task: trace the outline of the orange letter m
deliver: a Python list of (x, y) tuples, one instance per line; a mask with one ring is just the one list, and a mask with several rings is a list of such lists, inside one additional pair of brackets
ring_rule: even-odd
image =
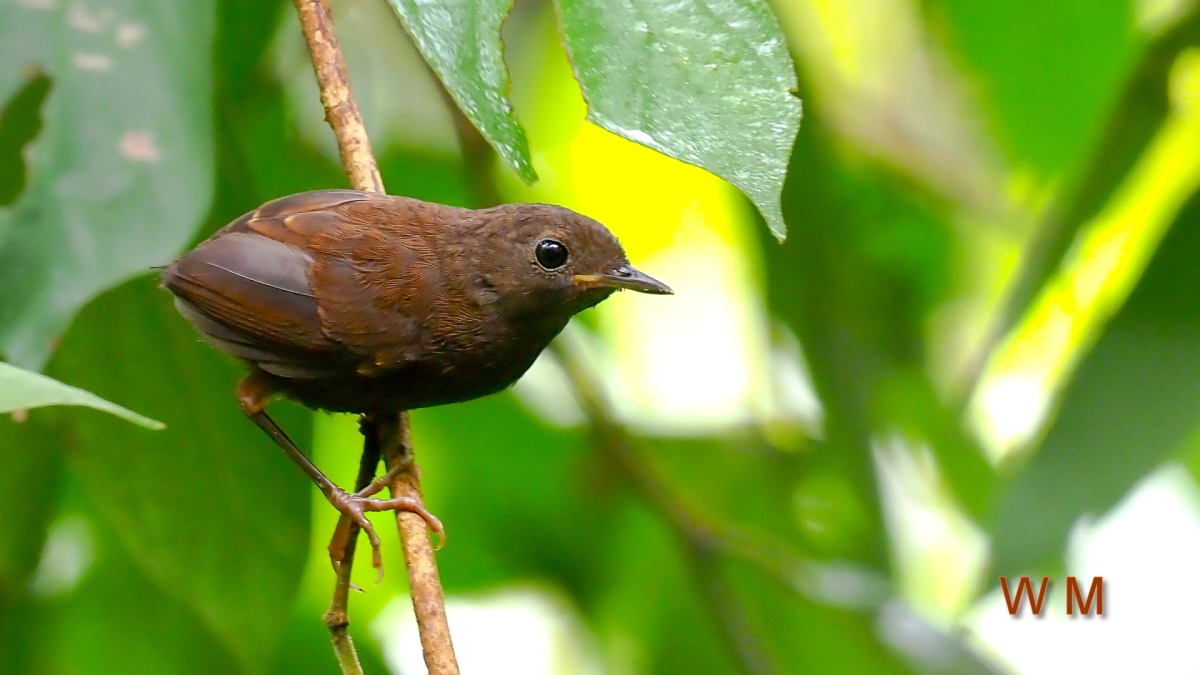
[(1085, 603), (1082, 596), (1079, 585), (1075, 577), (1071, 576), (1067, 578), (1067, 615), (1074, 615), (1075, 604), (1079, 605), (1080, 613), (1084, 615), (1090, 615), (1094, 596), (1096, 601), (1096, 616), (1103, 615), (1103, 578), (1098, 576), (1093, 578)]
[[(1050, 577), (1043, 577), (1036, 600), (1033, 596), (1032, 584), (1028, 576), (1021, 576), (1017, 586), (1016, 597), (1012, 598), (1007, 578), (1001, 575), (1000, 580), (1007, 607), (1010, 615), (1016, 615), (1020, 609), (1023, 595), (1028, 595), (1032, 611), (1035, 616), (1040, 613)], [(1089, 594), (1089, 604), (1091, 597)]]

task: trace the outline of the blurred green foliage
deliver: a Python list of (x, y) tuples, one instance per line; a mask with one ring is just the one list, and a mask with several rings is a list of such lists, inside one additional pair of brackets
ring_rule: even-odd
[[(1174, 126), (1195, 130), (1200, 69), (1183, 67), (1200, 41), (1200, 10), (1185, 1), (1152, 18), (1133, 0), (981, 3), (961, 0), (822, 2), (713, 2), (710, 13), (691, 3), (578, 1), (462, 4), (391, 1), (399, 20), (377, 21), (379, 0), (333, 1), (365, 110), (383, 110), (411, 92), (432, 91), (430, 67), (493, 149), (452, 138), (446, 100), (432, 95), (374, 144), (389, 192), (465, 206), (526, 195), (512, 178), (542, 176), (545, 196), (569, 202), (585, 189), (571, 182), (599, 165), (608, 201), (635, 193), (625, 142), (554, 120), (563, 85), (548, 54), (569, 48), (591, 121), (716, 174), (745, 192), (715, 217), (704, 184), (682, 169), (661, 177), (661, 193), (633, 206), (648, 218), (614, 225), (634, 251), (695, 277), (669, 278), (682, 304), (724, 265), (743, 271), (744, 288), (719, 289), (763, 325), (764, 344), (739, 342), (748, 354), (708, 353), (688, 367), (702, 374), (724, 361), (762, 365), (748, 378), (766, 398), (720, 424), (680, 421), (651, 403), (635, 417), (617, 403), (639, 393), (610, 372), (630, 356), (593, 312), (517, 391), (412, 415), (428, 503), (452, 534), (438, 561), (450, 602), (484, 601), (503, 588), (532, 588), (567, 605), (563, 631), (604, 672), (985, 672), (1003, 667), (968, 637), (960, 621), (997, 575), (1058, 569), (1072, 525), (1113, 508), (1147, 473), (1185, 453), (1195, 465), (1200, 349), (1195, 288), (1200, 210), (1193, 174), (1146, 162)], [(294, 96), (310, 78), (289, 2), (98, 3), (21, 0), (0, 5), (0, 350), (7, 359), (167, 424), (157, 433), (95, 410), (51, 406), (0, 417), (0, 672), (336, 672), (321, 616), (334, 580), (323, 551), (335, 514), (238, 408), (233, 395), (239, 367), (200, 342), (147, 271), (247, 210), (276, 196), (346, 183), (318, 124), (320, 101)], [(972, 417), (1023, 336), (1039, 336), (1038, 303), (1084, 281), (1069, 260), (1140, 171), (1190, 197), (1182, 208), (1153, 204), (1122, 217), (1123, 235), (1155, 251), (1110, 319), (1085, 302), (1071, 319), (1077, 362), (1049, 348), (1043, 366), (1062, 375), (1041, 393), (1046, 413), (1014, 449), (1005, 447)], [(371, 569), (356, 569), (351, 630), (369, 673), (397, 664), (386, 609), (405, 600), (399, 548), (381, 516), (388, 576), (376, 587)], [(355, 424), (278, 403), (278, 420), (330, 475), (347, 482), (358, 462)], [(895, 484), (932, 495), (958, 553), (943, 558), (908, 528)], [(430, 64), (400, 55), (373, 72), (358, 60), (388, 53), (407, 28)], [(962, 157), (995, 168), (969, 193), (950, 184)], [(910, 126), (949, 110), (961, 135)], [(953, 593), (924, 593), (921, 579), (953, 579)], [(973, 535), (990, 546), (990, 562), (970, 558)], [(670, 223), (657, 220), (673, 199), (685, 205)], [(1160, 245), (1146, 221), (1169, 222)], [(2, 379), (4, 401), (26, 391)], [(872, 16), (901, 17), (881, 32)], [(905, 479), (896, 455), (920, 469)]]

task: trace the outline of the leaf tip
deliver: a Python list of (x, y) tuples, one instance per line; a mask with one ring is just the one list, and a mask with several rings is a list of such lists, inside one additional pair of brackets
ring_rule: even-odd
[(779, 244), (783, 244), (785, 242), (787, 235), (787, 231), (786, 224), (780, 219), (776, 221), (772, 220), (768, 220), (768, 227), (771, 233)]
[(758, 209), (770, 232), (780, 245), (785, 241), (787, 234), (787, 226), (783, 216), (782, 209), (778, 197), (765, 201), (751, 197), (751, 200)]
[(531, 164), (525, 163), (514, 167), (519, 175), (526, 185), (532, 185), (538, 181), (539, 177)]

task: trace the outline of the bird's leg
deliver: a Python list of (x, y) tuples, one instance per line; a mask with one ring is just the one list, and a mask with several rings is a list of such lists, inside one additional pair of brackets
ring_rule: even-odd
[[(377, 499), (369, 496), (379, 491), (376, 480), (364, 490), (366, 494), (346, 492), (325, 476), (266, 413), (264, 407), (271, 390), (263, 381), (254, 375), (250, 375), (242, 381), (238, 388), (238, 398), (244, 414), (262, 428), (311, 479), (330, 503), (347, 519), (367, 533), (372, 547), (372, 564), (375, 569), (382, 571), (381, 542), (372, 525), (366, 517), (364, 512), (398, 510), (409, 511), (420, 515), (433, 531), (444, 537), (444, 529), (438, 519), (426, 510), (419, 500), (407, 497), (397, 497), (389, 499)], [(341, 561), (346, 541), (349, 536), (349, 526), (343, 528), (340, 522), (334, 540), (342, 545), (335, 550), (331, 541), (331, 559), (336, 570)], [(344, 531), (344, 535), (339, 541), (338, 536)]]
[[(374, 427), (369, 422), (368, 416), (362, 416), (360, 420), (360, 429), (364, 437), (364, 448), (360, 463), (359, 472), (355, 487), (355, 496), (364, 498), (373, 496), (385, 488), (390, 487), (396, 476), (410, 466), (412, 462), (408, 459), (392, 467), (382, 476), (372, 478), (382, 453)], [(357, 530), (356, 526), (348, 515), (342, 514), (328, 547), (331, 559), (336, 567), (340, 564)], [(445, 531), (438, 522), (430, 527), (439, 535), (438, 550), (444, 545), (446, 538)], [(431, 518), (437, 522), (436, 516), (424, 516), (427, 521)]]
[[(329, 558), (341, 577), (342, 566), (352, 565), (359, 529), (346, 514), (340, 514), (338, 521), (328, 547)], [(381, 456), (381, 449), (375, 437), (364, 436), (364, 443), (354, 487), (356, 494), (371, 485)], [(355, 590), (362, 591), (347, 578), (346, 583)], [(381, 580), (382, 568), (377, 573), (377, 583)]]

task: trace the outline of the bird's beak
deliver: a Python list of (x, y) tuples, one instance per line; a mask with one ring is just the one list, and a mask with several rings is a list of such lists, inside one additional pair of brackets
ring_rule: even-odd
[(574, 275), (574, 283), (603, 288), (626, 289), (649, 294), (673, 295), (672, 289), (662, 282), (641, 272), (626, 263), (611, 273), (592, 275)]

